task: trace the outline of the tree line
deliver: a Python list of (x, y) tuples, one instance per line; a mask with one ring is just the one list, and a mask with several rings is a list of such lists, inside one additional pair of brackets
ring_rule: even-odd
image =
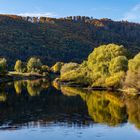
[[(13, 70), (19, 73), (24, 73), (28, 72), (29, 73), (35, 73), (44, 74), (44, 76), (46, 71), (46, 73), (49, 71), (49, 67), (47, 65), (43, 65), (40, 59), (36, 57), (31, 57), (27, 62), (22, 62), (21, 60), (17, 60), (15, 63), (15, 66), (14, 66)], [(0, 74), (2, 75), (6, 75), (8, 73), (8, 69), (7, 60), (5, 58), (1, 58), (0, 61)]]
[(102, 45), (94, 49), (94, 51), (88, 56), (87, 60), (83, 61), (81, 64), (73, 63), (67, 63), (62, 66), (60, 74), (60, 81), (64, 82), (68, 82), (71, 84), (78, 84), (83, 86), (94, 87), (92, 88), (99, 87), (114, 89), (119, 89), (130, 90), (130, 92), (139, 92), (140, 90), (139, 77), (140, 79), (140, 53), (137, 54), (133, 59), (129, 59), (129, 56), (127, 50), (122, 46), (121, 46), (114, 44), (109, 44), (107, 45)]
[[(80, 64), (73, 62), (68, 63), (58, 62), (50, 68), (48, 65), (43, 65), (40, 59), (36, 57), (31, 57), (26, 63), (19, 60), (16, 61), (14, 68), (15, 71), (21, 73), (37, 73), (41, 74), (45, 76), (49, 75), (50, 72), (52, 72), (60, 74), (60, 79), (58, 79), (62, 82), (67, 82), (71, 84), (76, 84), (80, 85), (94, 88), (95, 87), (99, 87), (111, 89), (122, 89), (129, 90), (135, 92), (136, 92), (140, 91), (140, 86), (139, 82), (140, 74), (140, 53), (139, 53), (132, 59), (131, 60), (128, 51), (121, 45), (111, 44), (107, 44), (109, 45), (102, 45), (94, 49), (92, 53), (88, 55), (90, 56)], [(1, 58), (0, 61), (0, 72), (2, 76), (8, 72), (7, 62), (5, 58)]]

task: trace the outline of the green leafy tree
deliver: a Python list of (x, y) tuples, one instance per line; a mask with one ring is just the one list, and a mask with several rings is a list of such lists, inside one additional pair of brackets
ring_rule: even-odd
[(28, 72), (39, 72), (37, 73), (41, 72), (41, 70), (42, 64), (40, 59), (35, 57), (31, 57), (33, 58), (30, 58), (27, 64), (27, 68)]
[(140, 80), (139, 82), (140, 76), (140, 53), (136, 55), (133, 59), (129, 60), (128, 66), (128, 70), (125, 82), (124, 89), (125, 87), (128, 91), (129, 92), (134, 92), (138, 93), (140, 90)]
[(128, 59), (124, 56), (119, 56), (114, 58), (113, 58), (110, 63), (109, 66), (109, 72), (112, 74), (122, 71), (126, 72), (128, 68)]
[(140, 53), (136, 55), (133, 59), (129, 60), (129, 66), (128, 64), (129, 68), (129, 69), (131, 72), (138, 73), (138, 71), (140, 68)]
[(114, 44), (107, 44), (109, 45), (104, 45), (100, 46), (97, 48), (95, 48), (93, 52), (89, 55), (87, 63), (88, 69), (90, 70), (90, 74), (89, 75), (93, 82), (92, 86), (108, 86), (105, 84), (106, 79), (118, 72), (123, 71), (125, 72), (127, 69), (127, 65), (128, 61), (126, 57), (127, 56), (127, 52), (125, 48), (122, 46), (121, 46)]
[(26, 67), (25, 62), (24, 64), (21, 60), (17, 60), (15, 64), (14, 69), (16, 72), (25, 72), (26, 71)]
[(5, 75), (8, 71), (7, 70), (7, 60), (4, 58), (0, 58), (0, 73), (1, 75)]

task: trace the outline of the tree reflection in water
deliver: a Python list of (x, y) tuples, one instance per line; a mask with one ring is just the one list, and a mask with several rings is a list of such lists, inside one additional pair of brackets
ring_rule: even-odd
[(86, 90), (78, 88), (68, 87), (61, 87), (61, 90), (64, 95), (70, 96), (74, 96), (80, 95), (81, 99), (87, 104), (88, 113), (94, 122), (105, 124), (112, 126), (120, 125), (128, 121), (133, 124), (139, 129), (140, 129), (140, 96), (130, 97), (126, 96), (119, 92), (101, 91), (96, 91)]
[(48, 80), (44, 79), (39, 79), (37, 80), (32, 80), (16, 81), (9, 83), (1, 84), (0, 89), (0, 126), (4, 125), (20, 127), (24, 126), (28, 127), (32, 127), (38, 125), (45, 127), (51, 123), (62, 123), (66, 125), (73, 126), (78, 126), (80, 127), (92, 125), (95, 123), (105, 124), (111, 126), (117, 126), (122, 124), (128, 121), (133, 124), (139, 129), (140, 127), (140, 96), (131, 97), (125, 96), (121, 93), (117, 92), (103, 91), (93, 91), (85, 89), (79, 88), (69, 87), (57, 85), (53, 81), (52, 86)]
[(7, 124), (9, 125), (7, 126), (21, 126), (25, 126), (29, 127), (38, 125), (45, 126), (51, 123), (63, 123), (70, 126), (87, 126), (91, 124), (92, 120), (88, 116), (86, 105), (81, 99), (80, 96), (70, 97), (68, 97), (64, 95), (59, 91), (52, 87), (48, 81), (44, 79), (38, 79), (40, 80), (36, 80), (30, 81), (29, 80), (23, 81), (18, 81), (5, 84), (7, 86), (2, 86), (5, 92), (6, 100), (3, 102), (0, 101), (0, 124), (1, 126)]

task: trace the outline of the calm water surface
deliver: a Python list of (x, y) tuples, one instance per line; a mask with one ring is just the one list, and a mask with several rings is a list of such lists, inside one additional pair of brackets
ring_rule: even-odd
[(37, 140), (45, 140), (49, 139), (56, 140), (79, 140), (92, 140), (90, 139), (99, 140), (140, 140), (140, 96), (132, 97), (125, 96), (120, 93), (111, 92), (103, 91), (90, 91), (78, 88), (68, 87), (61, 87), (55, 83), (51, 83), (44, 79), (37, 79), (39, 80), (27, 81), (17, 81), (10, 83), (1, 84), (0, 87), (0, 140), (28, 140), (32, 139)]

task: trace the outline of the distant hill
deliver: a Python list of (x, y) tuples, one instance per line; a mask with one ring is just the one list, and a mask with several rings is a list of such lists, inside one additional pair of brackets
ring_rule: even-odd
[(0, 57), (4, 57), (9, 61), (9, 65), (13, 65), (17, 59), (22, 59), (20, 60), (26, 61), (29, 57), (34, 56), (39, 57), (42, 61), (44, 63), (51, 65), (58, 61), (62, 61), (67, 62), (71, 61), (80, 62), (85, 59), (88, 55), (93, 49), (95, 47), (102, 44), (115, 43), (124, 45), (132, 56), (140, 51), (140, 24), (131, 23), (124, 21), (119, 22), (117, 21), (113, 21), (109, 19), (100, 19), (100, 20), (87, 17), (83, 17), (77, 16), (57, 19), (53, 18), (39, 17), (41, 18), (31, 17), (22, 17), (14, 15), (0, 15)]

